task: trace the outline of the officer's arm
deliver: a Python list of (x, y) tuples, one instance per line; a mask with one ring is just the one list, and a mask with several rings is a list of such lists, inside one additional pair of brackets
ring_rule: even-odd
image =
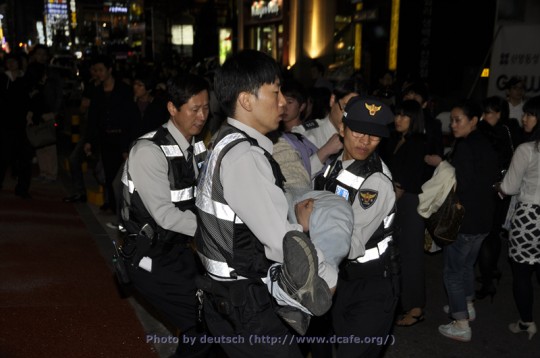
[(168, 178), (168, 166), (166, 158), (158, 147), (145, 141), (140, 141), (132, 150), (129, 157), (129, 171), (135, 187), (139, 194), (146, 208), (157, 224), (165, 229), (191, 236), (193, 236), (197, 226), (195, 214), (191, 211), (181, 211), (175, 207), (171, 199), (170, 184)]

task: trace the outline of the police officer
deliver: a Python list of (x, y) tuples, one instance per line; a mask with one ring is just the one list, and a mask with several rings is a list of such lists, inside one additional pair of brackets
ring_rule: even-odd
[[(204, 291), (204, 316), (210, 332), (217, 337), (236, 338), (233, 345), (224, 340), (222, 347), (230, 357), (300, 357), (301, 353), (295, 342), (285, 341), (293, 336), (285, 322), (296, 324), (297, 320), (287, 313), (300, 310), (299, 303), (312, 314), (319, 315), (329, 310), (332, 295), (327, 284), (318, 275), (318, 259), (314, 246), (303, 232), (307, 232), (313, 201), (308, 200), (297, 205), (296, 214), (299, 225), (287, 221), (288, 204), (282, 189), (283, 179), (279, 166), (272, 158), (272, 141), (265, 134), (278, 128), (286, 102), (280, 90), (280, 68), (274, 59), (259, 51), (244, 50), (228, 58), (216, 74), (214, 85), (217, 98), (228, 118), (216, 135), (212, 148), (199, 179), (196, 204), (200, 220), (195, 240), (198, 253), (206, 270), (206, 276), (197, 283)], [(281, 308), (291, 307), (292, 311), (276, 310), (281, 299), (285, 304)], [(288, 296), (273, 298), (281, 288)], [(301, 332), (308, 328), (304, 325), (300, 325)]]
[(170, 115), (169, 121), (155, 131), (147, 133), (134, 142), (129, 155), (122, 180), (124, 185), (122, 215), (123, 223), (128, 235), (123, 248), (124, 255), (130, 259), (127, 269), (134, 286), (150, 304), (186, 336), (191, 336), (193, 344), (183, 344), (181, 338), (174, 357), (204, 357), (210, 348), (197, 337), (203, 333), (196, 330), (198, 304), (194, 279), (199, 272), (195, 254), (191, 247), (198, 221), (194, 212), (196, 177), (206, 154), (205, 144), (197, 138), (203, 128), (209, 113), (208, 83), (200, 76), (185, 74), (169, 80), (167, 109)]
[[(354, 225), (350, 249), (347, 257), (341, 265), (335, 298), (331, 313), (334, 331), (337, 336), (347, 337), (354, 336), (363, 342), (340, 343), (337, 349), (338, 357), (378, 357), (384, 345), (378, 343), (377, 339), (384, 340), (391, 329), (398, 297), (398, 271), (392, 237), (395, 206), (396, 199), (390, 172), (375, 151), (382, 138), (390, 136), (387, 125), (393, 121), (393, 114), (388, 106), (378, 100), (360, 97), (353, 97), (344, 109), (340, 133), (344, 142), (343, 152), (316, 178), (315, 189), (327, 190), (343, 197), (352, 205), (354, 216)], [(371, 337), (372, 341), (365, 341), (366, 337)]]

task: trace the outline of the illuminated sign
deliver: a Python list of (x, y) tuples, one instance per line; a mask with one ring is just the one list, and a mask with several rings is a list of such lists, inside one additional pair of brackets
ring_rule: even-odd
[(68, 13), (68, 5), (64, 3), (65, 4), (55, 3), (47, 3), (45, 9), (46, 14), (55, 15), (67, 15)]
[(254, 1), (251, 6), (251, 16), (260, 18), (264, 16), (269, 15), (274, 16), (279, 15), (282, 4), (282, 0), (271, 0), (267, 2), (263, 0)]
[(77, 24), (76, 0), (70, 0), (71, 18), (71, 24), (72, 28), (76, 28)]
[(111, 13), (128, 13), (128, 8), (123, 6), (111, 6), (108, 11)]
[(171, 29), (172, 39), (172, 45), (193, 45), (194, 42), (193, 37), (194, 39), (193, 26), (191, 25), (172, 25)]
[(129, 10), (125, 2), (119, 1), (121, 2), (115, 1), (106, 1), (104, 4), (104, 11), (108, 13), (119, 14), (127, 14)]

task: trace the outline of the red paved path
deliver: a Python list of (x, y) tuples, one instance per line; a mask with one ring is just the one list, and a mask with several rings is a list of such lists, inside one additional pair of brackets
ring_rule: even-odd
[(0, 190), (0, 357), (5, 358), (42, 356), (47, 357), (158, 357), (152, 345), (145, 343), (145, 333), (129, 302), (120, 298), (112, 274), (93, 239), (78, 214), (73, 204), (66, 204), (60, 200), (65, 194), (60, 184), (32, 184), (31, 193), (33, 200), (25, 200), (15, 196), (9, 183), (4, 183), (4, 190)]

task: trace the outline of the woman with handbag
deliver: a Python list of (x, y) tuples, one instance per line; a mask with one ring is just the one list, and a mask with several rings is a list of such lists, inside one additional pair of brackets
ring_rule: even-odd
[[(448, 324), (439, 326), (439, 332), (446, 337), (461, 341), (471, 341), (472, 331), (468, 322), (476, 317), (473, 303), (475, 292), (474, 266), (482, 242), (491, 229), (493, 219), (494, 205), (492, 190), (492, 186), (498, 179), (498, 166), (496, 153), (488, 140), (477, 128), (482, 112), (481, 108), (476, 102), (469, 100), (463, 100), (452, 107), (450, 117), (452, 133), (456, 139), (453, 150), (449, 153), (448, 160), (455, 169), (455, 173), (457, 185), (456, 192), (460, 202), (465, 207), (465, 214), (456, 241), (443, 248), (444, 265), (443, 278), (449, 301), (449, 305), (443, 309), (449, 313), (453, 321)], [(438, 165), (442, 159), (438, 156), (426, 156), (426, 161), (431, 165)]]
[(513, 295), (520, 317), (518, 321), (509, 325), (510, 331), (514, 333), (527, 332), (530, 340), (538, 329), (533, 321), (533, 296), (532, 275), (535, 271), (540, 275), (540, 137), (540, 127), (537, 122), (540, 115), (540, 95), (528, 100), (523, 107), (523, 128), (526, 133), (530, 133), (530, 140), (517, 147), (508, 170), (502, 182), (495, 187), (506, 195), (517, 195), (517, 202), (510, 226), (509, 241), (509, 256), (513, 279)]

